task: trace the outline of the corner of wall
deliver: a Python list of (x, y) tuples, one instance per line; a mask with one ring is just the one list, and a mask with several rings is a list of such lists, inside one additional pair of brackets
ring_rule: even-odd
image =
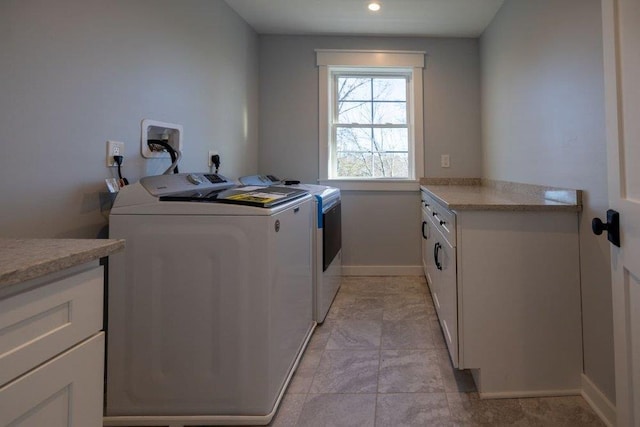
[(582, 374), (582, 396), (605, 424), (610, 427), (616, 426), (616, 418), (617, 418), (615, 405), (610, 401), (607, 398), (597, 386), (584, 374)]

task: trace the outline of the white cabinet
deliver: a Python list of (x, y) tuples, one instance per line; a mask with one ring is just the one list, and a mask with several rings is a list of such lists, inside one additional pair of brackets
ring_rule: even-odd
[(71, 426), (102, 426), (102, 420), (104, 333), (100, 333), (48, 361), (44, 364), (0, 388), (0, 425), (5, 426), (38, 427)]
[[(432, 229), (429, 238), (423, 240), (423, 262), (426, 266), (430, 289), (453, 364), (460, 369), (471, 369), (481, 397), (516, 397), (579, 394), (582, 366), (578, 223), (577, 213), (565, 211), (500, 210), (480, 209), (451, 211), (423, 189), (422, 196), (423, 223), (427, 219)], [(430, 219), (425, 204), (432, 211)]]
[(458, 367), (457, 289), (456, 276), (456, 254), (455, 241), (450, 241), (451, 228), (455, 227), (455, 218), (451, 212), (447, 212), (431, 198), (423, 193), (422, 202), (422, 234), (423, 240), (422, 253), (423, 265), (440, 324), (447, 344), (454, 367)]
[(100, 332), (103, 320), (103, 269), (93, 263), (45, 278), (17, 285), (13, 291), (0, 299), (0, 426), (66, 426), (89, 427), (102, 425), (104, 350), (104, 333)]
[(456, 262), (456, 249), (444, 236), (441, 230), (434, 227), (434, 234), (432, 255), (433, 261), (432, 275), (433, 287), (432, 297), (436, 302), (437, 311), (442, 330), (454, 367), (458, 367), (458, 336)]

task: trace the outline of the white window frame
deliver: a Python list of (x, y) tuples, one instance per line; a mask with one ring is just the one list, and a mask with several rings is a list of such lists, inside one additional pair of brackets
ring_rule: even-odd
[[(424, 138), (423, 115), (423, 73), (425, 52), (409, 51), (334, 50), (317, 49), (316, 54), (319, 71), (319, 183), (347, 190), (414, 191), (419, 189), (419, 179), (424, 175)], [(375, 74), (375, 70), (388, 72), (396, 70), (405, 74), (409, 73), (409, 97), (407, 101), (409, 108), (409, 178), (343, 178), (337, 179), (331, 175), (331, 159), (333, 155), (331, 142), (332, 126), (331, 122), (333, 97), (333, 86), (332, 81), (334, 72), (355, 71), (369, 71)]]

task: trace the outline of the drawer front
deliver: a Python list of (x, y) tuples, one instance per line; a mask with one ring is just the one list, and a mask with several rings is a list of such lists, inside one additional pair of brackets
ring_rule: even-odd
[(78, 274), (63, 278), (22, 293), (0, 300), (0, 385), (6, 383), (59, 354), (102, 329), (103, 317), (103, 267), (96, 267)]
[(456, 218), (455, 213), (445, 207), (431, 195), (425, 191), (421, 191), (421, 203), (423, 211), (427, 213), (435, 227), (442, 232), (446, 239), (454, 246), (456, 246)]
[(0, 388), (0, 425), (5, 426), (36, 427), (102, 427), (102, 418), (104, 351), (104, 333), (100, 333), (87, 340), (22, 376)]

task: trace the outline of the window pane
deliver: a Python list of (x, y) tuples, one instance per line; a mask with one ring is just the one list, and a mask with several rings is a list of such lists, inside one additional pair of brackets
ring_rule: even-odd
[(382, 178), (408, 178), (408, 154), (402, 154), (396, 153), (394, 154), (377, 154), (373, 156), (374, 170), (374, 176)]
[(345, 151), (350, 151), (355, 152), (362, 151), (371, 152), (371, 129), (351, 128), (339, 128), (336, 129), (336, 149), (338, 152)]
[(374, 129), (374, 148), (379, 151), (395, 151), (408, 152), (409, 149), (408, 132), (407, 128), (385, 128), (381, 129)]
[(410, 106), (408, 92), (410, 78), (405, 70), (396, 70), (380, 69), (373, 67), (370, 74), (365, 70), (344, 71), (333, 70), (332, 90), (330, 102), (335, 109), (330, 117), (331, 137), (329, 152), (331, 176), (338, 178), (360, 178), (365, 179), (388, 178), (409, 178), (408, 171), (414, 167), (409, 165), (409, 156), (412, 146), (409, 136)]
[(402, 102), (376, 102), (373, 104), (374, 114), (374, 124), (381, 124), (390, 123), (393, 124), (406, 124), (407, 120), (406, 103)]
[(372, 162), (372, 155), (369, 153), (337, 153), (337, 173), (338, 177), (372, 177), (372, 172), (371, 166)]
[(406, 101), (407, 85), (407, 80), (404, 78), (377, 78), (373, 80), (373, 99), (380, 101)]
[(367, 102), (349, 102), (346, 101), (338, 103), (338, 123), (349, 123), (371, 124), (371, 103)]
[(338, 101), (349, 100), (372, 100), (371, 91), (371, 78), (351, 77), (338, 77)]

